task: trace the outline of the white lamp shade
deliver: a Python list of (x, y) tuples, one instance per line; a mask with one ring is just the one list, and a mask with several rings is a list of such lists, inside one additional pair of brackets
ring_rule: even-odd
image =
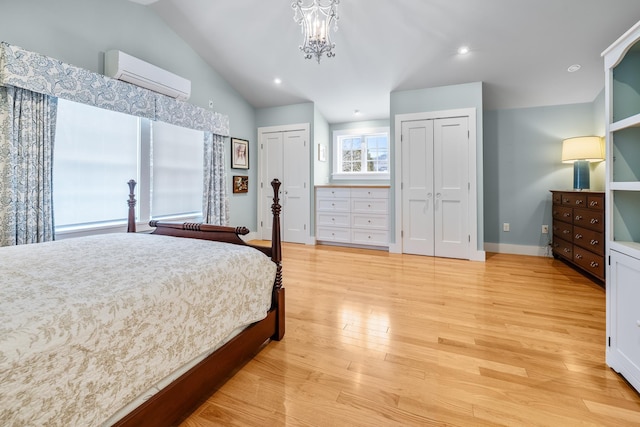
[(585, 136), (566, 139), (563, 141), (562, 152), (562, 162), (567, 163), (571, 163), (580, 160), (585, 160), (591, 162), (603, 161), (605, 157), (603, 139), (597, 136)]

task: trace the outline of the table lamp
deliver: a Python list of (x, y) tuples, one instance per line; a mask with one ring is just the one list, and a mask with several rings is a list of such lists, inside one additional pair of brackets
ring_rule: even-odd
[(597, 136), (585, 136), (566, 139), (563, 141), (562, 152), (562, 163), (574, 163), (573, 188), (576, 190), (584, 190), (590, 188), (590, 177), (589, 162), (596, 162), (604, 160), (604, 147), (602, 138)]

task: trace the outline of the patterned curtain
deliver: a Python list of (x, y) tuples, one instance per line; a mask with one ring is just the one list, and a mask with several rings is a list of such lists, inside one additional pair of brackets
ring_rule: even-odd
[(203, 222), (216, 225), (229, 225), (229, 206), (227, 194), (226, 176), (224, 164), (224, 136), (209, 132), (205, 132), (204, 171), (203, 217)]
[(54, 230), (52, 192), (52, 172), (53, 148), (57, 108), (57, 98), (10, 86), (0, 88), (0, 246), (4, 246), (49, 241), (54, 239)]

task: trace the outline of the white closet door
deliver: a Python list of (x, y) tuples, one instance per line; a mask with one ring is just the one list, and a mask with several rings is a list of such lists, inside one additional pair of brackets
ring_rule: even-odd
[(434, 204), (433, 181), (433, 152), (434, 148), (433, 129), (433, 120), (414, 121), (402, 122), (402, 189), (403, 235), (402, 240), (404, 253), (434, 256)]
[(416, 120), (402, 122), (401, 154), (402, 160), (402, 244), (404, 253), (433, 256), (468, 259), (469, 255), (469, 154), (468, 117), (458, 117), (456, 118)]
[[(262, 200), (261, 219), (263, 223), (261, 238), (265, 240), (271, 240), (272, 236), (272, 215), (273, 191), (270, 184), (272, 180), (276, 178), (283, 183), (283, 133), (281, 132), (263, 134), (260, 142), (261, 146), (261, 181), (263, 185), (261, 189)], [(279, 197), (282, 197), (283, 189), (281, 186)], [(281, 216), (281, 228), (284, 221)]]
[(434, 165), (435, 223), (435, 256), (469, 259), (468, 202), (469, 187), (468, 130), (468, 118), (464, 117), (437, 119), (434, 123)]
[(293, 130), (291, 131), (279, 131), (262, 133), (260, 138), (261, 162), (261, 181), (263, 185), (260, 191), (262, 201), (261, 205), (262, 239), (271, 241), (272, 235), (272, 213), (273, 193), (270, 183), (275, 177), (282, 183), (279, 194), (281, 209), (281, 238), (283, 242), (302, 243), (307, 243), (309, 233), (308, 226), (310, 215), (309, 168), (309, 143), (307, 130)]
[(283, 134), (284, 147), (283, 158), (283, 183), (284, 191), (282, 204), (283, 218), (282, 228), (283, 234), (282, 238), (284, 242), (305, 243), (307, 234), (307, 223), (310, 217), (309, 212), (310, 208), (308, 182), (308, 144), (305, 131), (288, 131)]

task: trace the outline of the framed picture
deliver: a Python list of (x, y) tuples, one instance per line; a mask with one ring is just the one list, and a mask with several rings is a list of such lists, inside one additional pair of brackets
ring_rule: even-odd
[(327, 159), (327, 155), (326, 157), (327, 151), (327, 146), (322, 144), (321, 144), (319, 145), (318, 146), (318, 160), (322, 162), (325, 162)]
[(247, 193), (248, 191), (248, 176), (233, 176), (233, 193)]
[(249, 141), (231, 137), (231, 169), (249, 169)]

